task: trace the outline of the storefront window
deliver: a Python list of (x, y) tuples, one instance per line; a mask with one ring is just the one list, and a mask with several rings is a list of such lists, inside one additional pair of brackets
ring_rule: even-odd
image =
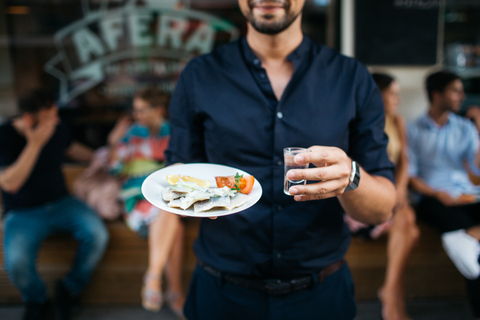
[[(129, 110), (132, 95), (138, 88), (155, 87), (168, 94), (172, 92), (179, 75), (186, 63), (196, 55), (208, 52), (214, 47), (236, 39), (245, 34), (246, 26), (236, 0), (146, 0), (142, 1), (120, 0), (63, 0), (33, 0), (27, 1), (7, 0), (2, 9), (6, 21), (4, 46), (8, 45), (8, 55), (1, 56), (10, 67), (12, 78), (11, 86), (16, 96), (33, 88), (43, 86), (55, 94), (65, 120), (71, 122), (76, 138), (93, 147), (104, 145), (106, 135), (118, 117)], [(304, 30), (313, 40), (335, 46), (334, 27), (335, 10), (333, 1), (325, 0), (307, 1), (304, 13)]]

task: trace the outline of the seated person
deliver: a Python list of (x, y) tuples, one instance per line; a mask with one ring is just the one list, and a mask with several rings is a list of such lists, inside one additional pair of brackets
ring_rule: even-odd
[(183, 228), (178, 216), (161, 210), (149, 203), (143, 196), (140, 189), (143, 182), (149, 174), (165, 166), (165, 157), (164, 152), (168, 145), (170, 130), (169, 123), (165, 118), (168, 102), (166, 97), (155, 89), (149, 89), (136, 93), (133, 102), (133, 116), (136, 121), (132, 125), (128, 117), (119, 120), (117, 124), (110, 134), (108, 140), (112, 148), (112, 172), (124, 178), (121, 196), (125, 205), (125, 219), (128, 226), (140, 235), (149, 239), (149, 265), (145, 275), (142, 293), (142, 304), (147, 310), (156, 311), (160, 310), (163, 304), (162, 285), (162, 277), (164, 268), (166, 268), (167, 294), (165, 298), (176, 315), (181, 318), (184, 300), (181, 283), (181, 272), (183, 249)]
[(24, 319), (47, 319), (50, 309), (45, 285), (40, 278), (35, 267), (35, 262), (40, 245), (49, 235), (59, 232), (68, 232), (80, 243), (70, 272), (56, 284), (56, 309), (57, 319), (70, 319), (71, 308), (87, 284), (107, 245), (108, 233), (102, 221), (94, 211), (76, 198), (69, 196), (61, 168), (63, 159), (65, 154), (76, 160), (88, 161), (92, 153), (88, 148), (71, 141), (66, 126), (59, 121), (57, 107), (51, 97), (41, 90), (36, 90), (20, 98), (19, 104), (20, 116), (0, 126), (0, 184), (5, 212), (4, 231), (4, 255), (5, 269), (11, 281), (18, 289), (27, 305)]
[(395, 79), (386, 74), (374, 73), (372, 76), (381, 92), (384, 105), (386, 118), (385, 131), (389, 138), (387, 149), (390, 159), (396, 165), (395, 177), (397, 192), (397, 199), (393, 217), (384, 224), (377, 226), (363, 226), (348, 216), (345, 217), (346, 222), (354, 233), (360, 233), (367, 237), (376, 238), (385, 233), (389, 233), (387, 249), (387, 264), (385, 281), (378, 294), (382, 304), (382, 319), (387, 320), (396, 319), (400, 320), (409, 319), (405, 306), (403, 279), (405, 274), (406, 265), (411, 252), (419, 237), (419, 230), (415, 222), (415, 214), (408, 202), (407, 197), (408, 173), (408, 164), (406, 134), (406, 128), (403, 120), (397, 112), (399, 101), (399, 85)]
[[(439, 229), (442, 234), (442, 243), (446, 252), (459, 271), (466, 279), (468, 296), (475, 316), (480, 320), (480, 266), (478, 261), (480, 252), (480, 203), (476, 202), (480, 187), (473, 185), (469, 178), (466, 167), (468, 165), (473, 173), (480, 175), (479, 131), (471, 121), (455, 114), (460, 108), (465, 96), (461, 79), (453, 73), (442, 71), (429, 75), (426, 80), (426, 87), (430, 104), (428, 112), (408, 126), (408, 136), (410, 163), (410, 186), (421, 195), (417, 211), (419, 218)], [(480, 123), (479, 114), (475, 114), (475, 123)]]

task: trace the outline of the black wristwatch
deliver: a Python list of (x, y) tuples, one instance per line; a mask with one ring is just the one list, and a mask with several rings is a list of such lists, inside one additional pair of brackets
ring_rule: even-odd
[(358, 164), (354, 161), (352, 161), (352, 165), (351, 172), (348, 185), (345, 189), (344, 192), (345, 192), (357, 189), (359, 185), (360, 179), (360, 168)]

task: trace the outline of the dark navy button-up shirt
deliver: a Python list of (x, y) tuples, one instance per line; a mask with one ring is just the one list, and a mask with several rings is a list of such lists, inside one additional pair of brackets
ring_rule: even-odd
[(316, 201), (298, 202), (283, 193), (283, 147), (335, 146), (342, 149), (369, 173), (393, 179), (393, 169), (386, 152), (387, 138), (384, 132), (384, 112), (380, 93), (365, 67), (353, 59), (345, 57), (326, 47), (317, 45), (304, 35), (303, 43), (287, 57), (296, 69), (280, 100), (276, 99), (268, 77), (259, 60), (249, 47), (245, 38), (218, 48), (211, 53), (193, 59), (183, 71), (171, 100), (170, 109), (171, 137), (167, 157), (168, 163), (206, 162), (226, 165), (241, 169), (255, 176), (262, 186), (263, 194), (258, 203), (245, 211), (213, 220), (202, 219), (198, 238), (194, 245), (195, 254), (203, 262), (225, 272), (262, 277), (289, 277), (312, 273), (342, 258), (346, 252), (350, 241), (350, 234), (342, 219), (343, 210), (337, 198)]

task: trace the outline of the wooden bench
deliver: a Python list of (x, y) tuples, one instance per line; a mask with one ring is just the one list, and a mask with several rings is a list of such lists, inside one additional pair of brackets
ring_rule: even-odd
[[(83, 302), (87, 304), (106, 305), (125, 304), (140, 305), (140, 293), (143, 275), (147, 267), (148, 259), (148, 244), (119, 220), (106, 223), (111, 236), (108, 248), (83, 297)], [(441, 246), (439, 234), (427, 226), (420, 224), (422, 234), (419, 245), (414, 250), (406, 275), (406, 298), (461, 297), (465, 297), (464, 281), (444, 252)], [(375, 299), (378, 287), (383, 283), (386, 261), (386, 237), (375, 241), (361, 242), (353, 238), (346, 257), (352, 272), (356, 286), (356, 300)], [(38, 260), (38, 269), (41, 276), (45, 281), (50, 292), (52, 292), (55, 280), (61, 277), (70, 267), (77, 243), (68, 236), (59, 235), (48, 238), (40, 249)], [(193, 242), (198, 233), (199, 219), (191, 218), (183, 220), (185, 227), (185, 245), (183, 271), (183, 284), (186, 292), (196, 261), (192, 248)], [(8, 280), (3, 268), (3, 251), (0, 243), (0, 304), (12, 304), (21, 302), (20, 295)], [(85, 169), (81, 166), (67, 165), (64, 170), (67, 184), (71, 187), (76, 177)]]

